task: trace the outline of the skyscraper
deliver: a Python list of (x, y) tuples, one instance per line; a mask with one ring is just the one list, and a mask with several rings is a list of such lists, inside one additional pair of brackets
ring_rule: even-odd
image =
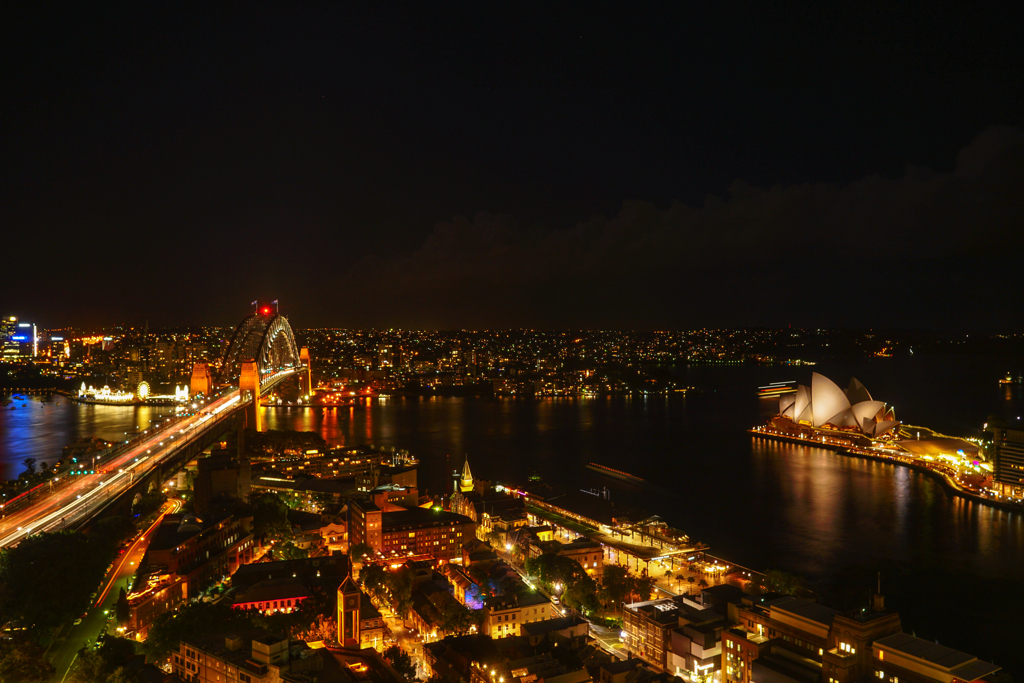
[(17, 360), (20, 355), (20, 344), (18, 340), (13, 339), (18, 333), (18, 318), (15, 316), (6, 316), (0, 320), (0, 354), (4, 362), (12, 362)]

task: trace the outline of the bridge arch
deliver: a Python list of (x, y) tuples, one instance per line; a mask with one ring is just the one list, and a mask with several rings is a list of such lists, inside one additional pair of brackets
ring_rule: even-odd
[(223, 358), (219, 375), (221, 383), (237, 384), (240, 377), (243, 362), (255, 360), (259, 370), (261, 378), (285, 369), (301, 366), (300, 356), (292, 328), (286, 318), (278, 314), (267, 314), (255, 313), (242, 320), (236, 329)]

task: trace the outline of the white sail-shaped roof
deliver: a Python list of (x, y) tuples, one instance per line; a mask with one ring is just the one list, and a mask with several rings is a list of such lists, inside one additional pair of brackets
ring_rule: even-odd
[(851, 409), (847, 408), (825, 421), (838, 427), (860, 427)]
[(847, 392), (847, 397), (852, 405), (865, 401), (871, 401), (872, 397), (864, 385), (860, 381), (852, 377)]
[(880, 436), (894, 428), (900, 424), (898, 421), (890, 420), (892, 421), (882, 421), (877, 423), (874, 428), (874, 436)]
[(793, 414), (793, 410), (795, 402), (795, 395), (791, 394), (780, 396), (779, 403), (779, 414), (785, 416), (795, 419), (795, 414)]
[(884, 402), (869, 400), (859, 402), (853, 405), (851, 409), (855, 417), (857, 423), (860, 424), (864, 419), (877, 418), (884, 408)]
[(833, 381), (818, 373), (812, 373), (811, 398), (813, 406), (813, 416), (812, 425), (817, 428), (823, 425), (831, 418), (838, 415), (843, 411), (851, 407), (846, 395)]
[(810, 403), (810, 392), (809, 388), (803, 385), (798, 385), (794, 401), (793, 412), (797, 421), (806, 420), (810, 422), (812, 418), (809, 411)]

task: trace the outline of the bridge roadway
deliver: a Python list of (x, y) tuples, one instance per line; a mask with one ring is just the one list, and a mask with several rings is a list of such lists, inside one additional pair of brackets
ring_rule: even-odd
[[(77, 526), (87, 520), (109, 501), (130, 487), (137, 476), (141, 476), (175, 454), (178, 449), (227, 420), (236, 411), (250, 402), (242, 399), (237, 388), (216, 398), (200, 412), (177, 421), (119, 453), (114, 459), (103, 463), (103, 471), (88, 475), (60, 475), (65, 477), (72, 476), (72, 481), (53, 494), (43, 497), (38, 501), (4, 516), (0, 521), (0, 548), (12, 546), (30, 534)], [(261, 381), (261, 393), (267, 392), (279, 382), (304, 368), (290, 368), (276, 373)]]

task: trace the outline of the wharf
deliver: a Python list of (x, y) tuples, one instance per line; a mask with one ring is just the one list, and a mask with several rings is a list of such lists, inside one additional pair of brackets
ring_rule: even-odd
[(901, 453), (895, 452), (891, 455), (857, 447), (831, 440), (817, 440), (794, 437), (757, 428), (747, 430), (751, 435), (766, 439), (786, 442), (809, 447), (821, 448), (835, 451), (842, 455), (851, 456), (904, 467), (915, 470), (939, 480), (952, 493), (968, 500), (1011, 512), (1024, 512), (1024, 505), (991, 498), (964, 488), (946, 473), (935, 469), (928, 463), (922, 462), (909, 453)]

